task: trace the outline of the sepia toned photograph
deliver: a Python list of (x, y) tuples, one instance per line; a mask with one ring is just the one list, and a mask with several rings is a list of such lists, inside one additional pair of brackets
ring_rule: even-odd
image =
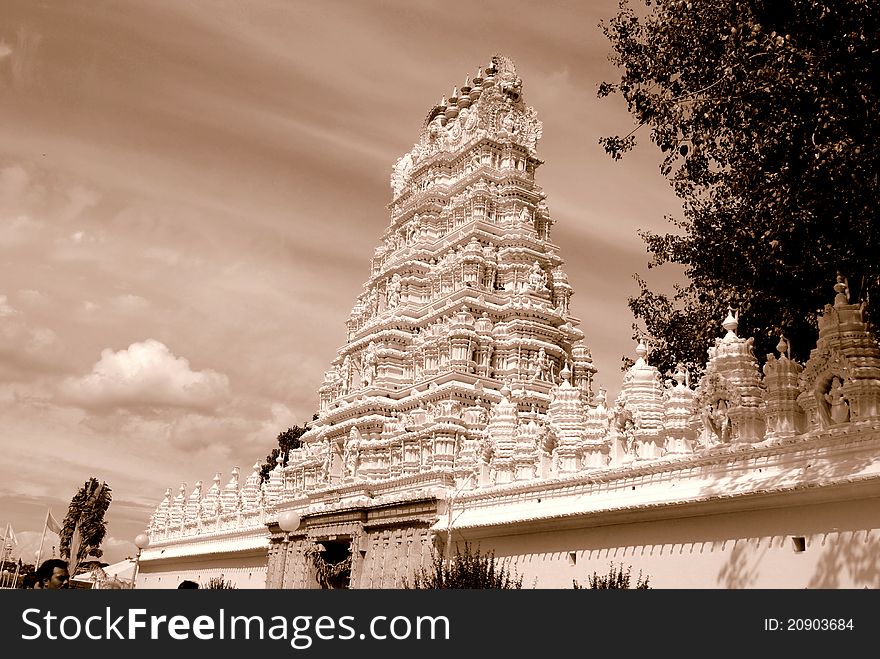
[(0, 581), (5, 589), (396, 590), (452, 589), (861, 590), (880, 587), (880, 354), (872, 298), (880, 299), (878, 200), (878, 7), (867, 0), (631, 0), (561, 1), (295, 0), (0, 0)]

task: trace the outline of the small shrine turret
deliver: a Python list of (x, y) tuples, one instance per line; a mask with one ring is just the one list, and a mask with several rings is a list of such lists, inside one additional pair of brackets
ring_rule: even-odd
[(256, 510), (259, 504), (260, 494), (260, 486), (261, 482), (260, 473), (261, 466), (258, 461), (253, 465), (251, 474), (248, 476), (241, 490), (241, 507), (244, 512)]
[(695, 423), (695, 416), (696, 404), (694, 391), (689, 388), (688, 375), (682, 364), (678, 364), (673, 376), (674, 384), (665, 390), (664, 397), (664, 408), (663, 425), (666, 438), (664, 454), (677, 455), (683, 455), (692, 453), (694, 449), (698, 430)]
[(799, 381), (803, 368), (800, 364), (790, 358), (790, 347), (785, 337), (781, 337), (776, 347), (779, 357), (772, 353), (767, 354), (764, 368), (765, 404), (768, 438), (786, 437), (803, 432), (805, 428), (805, 414), (797, 399), (800, 394)]
[(557, 441), (556, 451), (558, 462), (558, 470), (561, 474), (574, 472), (580, 470), (580, 454), (585, 436), (586, 420), (584, 407), (579, 390), (571, 385), (571, 372), (566, 363), (560, 374), (562, 382), (551, 390), (551, 400), (548, 410), (549, 422), (556, 435)]
[(572, 347), (572, 383), (581, 392), (582, 400), (588, 404), (593, 402), (593, 392), (592, 390), (593, 380), (597, 370), (593, 362), (592, 355), (589, 347), (578, 341)]
[(220, 499), (221, 489), (220, 487), (221, 475), (218, 471), (214, 476), (212, 485), (206, 494), (202, 498), (202, 520), (215, 519), (219, 513), (220, 509)]
[(169, 523), (172, 529), (179, 530), (184, 522), (186, 501), (186, 483), (181, 483), (178, 492), (171, 505), (169, 519)]
[(606, 439), (609, 431), (612, 414), (606, 405), (607, 393), (605, 387), (600, 387), (596, 397), (596, 405), (587, 409), (585, 419), (584, 439), (582, 444), (583, 468), (589, 469), (602, 468), (606, 467), (609, 459), (609, 447)]
[(517, 405), (511, 400), (512, 392), (506, 383), (501, 390), (501, 399), (494, 405), (486, 431), (488, 440), (493, 452), (492, 463), (495, 473), (496, 483), (506, 483), (514, 480), (514, 453), (516, 445), (516, 435), (518, 422)]
[(802, 392), (797, 401), (807, 412), (809, 429), (826, 428), (840, 424), (880, 417), (880, 349), (875, 339), (869, 332), (864, 317), (863, 304), (850, 304), (848, 286), (845, 278), (838, 274), (834, 289), (835, 293), (834, 304), (827, 304), (818, 320), (819, 332), (816, 348), (812, 350), (799, 380)]
[(170, 510), (172, 498), (172, 492), (171, 488), (167, 488), (165, 492), (164, 497), (158, 506), (152, 517), (150, 528), (151, 533), (164, 531), (170, 520)]
[(185, 514), (185, 519), (187, 523), (196, 522), (200, 519), (201, 507), (202, 485), (202, 481), (198, 480), (195, 485), (187, 500)]
[(723, 338), (716, 338), (714, 347), (710, 347), (707, 367), (697, 389), (697, 405), (704, 427), (702, 441), (704, 445), (763, 441), (765, 431), (764, 398), (759, 368), (753, 352), (753, 338), (745, 339), (737, 336), (738, 312), (730, 309), (721, 327), (727, 332)]
[(237, 512), (239, 507), (239, 468), (234, 466), (231, 472), (230, 479), (224, 487), (221, 496), (221, 512), (225, 514), (230, 513)]
[(631, 415), (634, 423), (631, 450), (635, 457), (642, 459), (649, 459), (661, 457), (664, 443), (663, 426), (664, 406), (663, 395), (664, 391), (658, 369), (647, 362), (648, 351), (644, 341), (640, 340), (636, 348), (637, 359), (625, 375), (618, 401)]

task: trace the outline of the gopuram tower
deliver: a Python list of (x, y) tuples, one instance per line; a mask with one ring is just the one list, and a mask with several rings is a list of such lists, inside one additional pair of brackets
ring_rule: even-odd
[[(392, 167), (390, 221), (372, 255), (369, 274), (346, 322), (347, 342), (339, 349), (320, 387), (318, 418), (302, 438), (306, 447), (291, 453), (287, 479), (299, 490), (358, 481), (395, 479), (444, 469), (458, 480), (488, 485), (549, 475), (548, 459), (557, 443), (550, 405), (561, 386), (585, 408), (592, 403), (594, 366), (577, 318), (570, 316), (571, 290), (557, 246), (551, 242), (552, 219), (535, 174), (541, 163), (535, 150), (543, 128), (534, 109), (524, 104), (521, 81), (508, 57), (496, 56), (428, 112), (416, 144)], [(567, 451), (563, 471), (578, 470), (583, 436), (560, 437)]]

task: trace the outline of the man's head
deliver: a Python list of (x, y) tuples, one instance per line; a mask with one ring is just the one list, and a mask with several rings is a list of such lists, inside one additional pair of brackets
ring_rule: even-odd
[(54, 589), (69, 588), (69, 576), (67, 564), (63, 559), (52, 558), (47, 560), (42, 563), (37, 571), (37, 580), (41, 589)]

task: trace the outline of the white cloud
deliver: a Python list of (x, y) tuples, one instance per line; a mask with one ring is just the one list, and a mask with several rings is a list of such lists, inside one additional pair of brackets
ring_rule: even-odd
[(42, 291), (34, 289), (20, 289), (17, 294), (20, 300), (28, 304), (38, 306), (42, 306), (48, 304), (50, 300), (50, 296), (46, 293)]
[(145, 341), (131, 344), (128, 348), (115, 352), (110, 349), (102, 350), (101, 358), (93, 367), (91, 373), (79, 378), (69, 378), (62, 383), (61, 391), (65, 398), (86, 409), (125, 409), (134, 410), (164, 408), (182, 408), (200, 410), (211, 410), (229, 397), (229, 383), (227, 375), (211, 370), (192, 371), (188, 359), (176, 356), (162, 343), (152, 338)]
[(6, 295), (0, 295), (0, 318), (5, 317), (10, 317), (14, 315), (21, 313), (10, 305), (8, 303), (8, 299)]

